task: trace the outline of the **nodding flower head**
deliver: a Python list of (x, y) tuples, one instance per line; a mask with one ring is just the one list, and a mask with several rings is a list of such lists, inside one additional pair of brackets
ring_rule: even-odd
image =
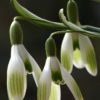
[(75, 66), (76, 67), (81, 69), (82, 68), (86, 68), (86, 69), (89, 73), (90, 74), (94, 76), (98, 75), (97, 74), (97, 65), (96, 61), (95, 52), (92, 44), (90, 40), (87, 36), (77, 33), (66, 33), (62, 42), (61, 51), (61, 61), (63, 65), (66, 69), (67, 71), (71, 72), (73, 67), (73, 63)]
[(33, 75), (36, 85), (38, 86), (38, 82), (41, 72), (41, 71), (38, 64), (37, 63), (34, 59), (28, 52), (25, 48), (23, 44), (23, 33), (20, 25), (17, 21), (13, 21), (15, 22), (12, 22), (10, 29), (10, 40), (12, 45), (11, 50), (11, 57), (8, 65), (7, 76), (7, 86), (9, 98), (12, 100), (22, 100), (24, 97), (26, 90), (26, 74), (28, 73)]
[[(54, 50), (54, 52), (53, 54), (55, 55), (47, 55), (47, 57), (46, 62), (42, 73), (41, 74), (39, 81), (38, 88), (37, 99), (40, 100), (60, 100), (61, 98), (61, 94), (60, 85), (66, 84), (69, 88), (76, 100), (83, 100), (83, 98), (79, 88), (77, 84), (73, 78), (65, 69), (60, 63), (55, 54), (55, 50), (57, 50), (53, 48), (55, 47), (56, 49), (56, 45), (54, 40), (52, 39), (54, 38), (50, 38), (48, 39), (46, 42), (46, 47), (48, 47), (49, 45), (50, 50), (49, 48), (49, 52), (53, 52), (52, 50)], [(53, 43), (51, 45), (48, 43)], [(50, 41), (53, 41), (51, 42), (49, 42), (49, 40), (50, 39)], [(46, 50), (47, 54), (48, 54), (48, 50), (47, 52)], [(47, 48), (45, 49), (47, 50)]]

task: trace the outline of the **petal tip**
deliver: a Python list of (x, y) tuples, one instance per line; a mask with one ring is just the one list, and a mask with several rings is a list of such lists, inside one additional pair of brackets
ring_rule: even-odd
[(98, 72), (97, 67), (96, 68), (91, 70), (86, 67), (86, 69), (90, 75), (95, 76), (93, 77), (97, 76)]

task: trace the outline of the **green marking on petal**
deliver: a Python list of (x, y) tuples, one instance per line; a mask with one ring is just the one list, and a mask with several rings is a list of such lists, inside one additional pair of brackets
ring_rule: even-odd
[(47, 89), (46, 84), (45, 80), (41, 85), (40, 83), (38, 87), (37, 100), (48, 100), (46, 99), (47, 97), (46, 98), (47, 90), (46, 92)]
[(81, 58), (81, 56), (80, 51), (77, 47), (73, 53), (74, 59), (77, 63)]
[(82, 35), (78, 35), (80, 36), (79, 39), (80, 47), (82, 58), (82, 59), (87, 70), (91, 75), (96, 76), (97, 74), (97, 69), (96, 58), (94, 49), (92, 44), (90, 40), (87, 36)]
[(24, 78), (20, 73), (16, 72), (14, 72), (14, 73), (10, 75), (9, 80), (7, 80), (7, 84), (9, 96), (11, 98), (18, 97), (16, 96), (21, 97), (23, 98), (24, 88)]
[(60, 67), (60, 63), (56, 57), (50, 57), (50, 67), (52, 79), (56, 84), (63, 84), (64, 83), (62, 77)]
[(52, 81), (51, 77), (51, 73), (50, 69), (49, 64), (50, 63), (48, 58), (47, 58), (43, 71), (41, 74), (41, 76), (38, 82), (37, 96), (37, 100), (49, 100), (50, 93), (51, 87), (51, 79)]
[(62, 78), (61, 71), (59, 70), (60, 71), (55, 71), (51, 70), (52, 76), (52, 80), (57, 84), (64, 84), (64, 82)]
[(25, 69), (30, 73), (33, 71), (32, 66), (28, 59), (27, 58), (24, 62), (25, 65)]
[(87, 48), (86, 49), (86, 60), (85, 58), (86, 62), (86, 67), (87, 65), (86, 69), (90, 72), (89, 73), (95, 76), (97, 73), (97, 66), (95, 53), (93, 48), (89, 47)]
[(61, 85), (56, 85), (56, 84), (52, 82), (51, 88), (51, 92), (50, 95), (49, 100), (60, 100), (61, 99), (60, 86)]
[(79, 49), (80, 48), (76, 48), (73, 53), (73, 64), (74, 64), (76, 68), (80, 69), (84, 68), (84, 65), (81, 57), (81, 53)]
[(72, 70), (72, 62), (70, 60), (70, 55), (66, 52), (61, 52), (61, 62), (66, 70), (69, 72), (73, 71)]
[(76, 48), (79, 48), (79, 34), (77, 33), (72, 33), (71, 36), (72, 34), (73, 46), (74, 51)]

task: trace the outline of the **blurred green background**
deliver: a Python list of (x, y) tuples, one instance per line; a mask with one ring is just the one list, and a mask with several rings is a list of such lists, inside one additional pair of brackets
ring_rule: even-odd
[[(7, 94), (6, 83), (6, 77), (7, 65), (9, 61), (10, 55), (10, 49), (11, 47), (9, 39), (9, 28), (14, 16), (19, 15), (15, 10), (11, 7), (10, 0), (0, 0), (0, 100), (8, 100)], [(32, 55), (36, 60), (42, 69), (45, 62), (46, 57), (45, 52), (44, 46), (46, 38), (47, 38), (52, 31), (41, 28), (39, 28), (35, 26), (30, 23), (21, 21), (21, 23), (24, 33), (24, 44), (27, 49)], [(75, 68), (74, 69), (72, 73), (73, 76), (76, 80), (79, 85), (84, 97), (84, 100), (100, 100), (100, 39), (91, 39), (93, 43), (96, 53), (97, 57), (98, 69), (98, 75), (95, 77), (90, 76), (86, 71), (85, 69), (81, 70), (79, 70)], [(50, 20), (59, 21), (58, 12), (60, 8), (65, 8), (66, 6), (67, 0), (19, 0), (20, 3), (28, 9), (38, 15), (42, 17)], [(100, 4), (92, 1), (90, 0), (76, 0), (79, 6), (80, 20), (82, 25), (83, 24), (89, 24), (91, 25), (100, 27)], [(30, 75), (28, 75), (28, 83), (27, 92), (24, 100), (36, 100), (36, 87), (32, 76)], [(73, 96), (72, 95), (68, 89), (67, 86), (63, 86), (61, 87), (62, 91), (62, 99), (60, 100), (74, 100)], [(56, 36), (55, 40), (56, 40), (57, 45), (58, 49), (58, 59), (59, 57), (60, 47), (61, 41), (63, 36)]]

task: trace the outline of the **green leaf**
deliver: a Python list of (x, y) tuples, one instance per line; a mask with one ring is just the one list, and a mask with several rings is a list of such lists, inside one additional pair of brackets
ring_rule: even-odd
[(58, 29), (56, 30), (62, 29), (66, 29), (65, 25), (61, 23), (50, 21), (42, 18), (29, 11), (18, 3), (17, 0), (11, 0), (11, 2), (12, 4), (19, 14), (26, 18), (26, 20), (36, 25), (47, 28), (52, 29)]

